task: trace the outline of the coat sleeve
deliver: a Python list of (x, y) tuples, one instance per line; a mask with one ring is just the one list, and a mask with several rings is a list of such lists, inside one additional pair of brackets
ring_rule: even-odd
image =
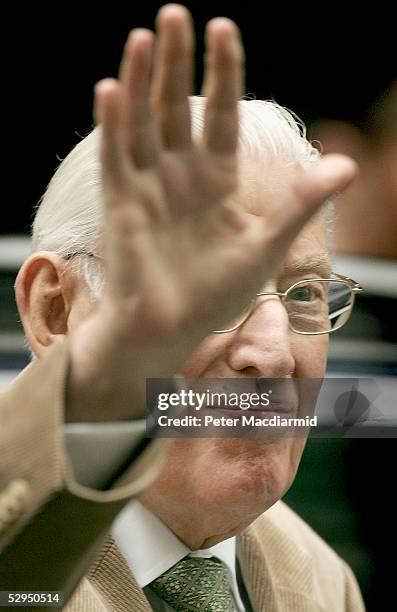
[(104, 539), (114, 518), (130, 498), (138, 495), (154, 480), (162, 464), (166, 448), (166, 440), (145, 440), (121, 467), (117, 479), (101, 490), (81, 485), (75, 478), (64, 442), (63, 432), (65, 387), (69, 361), (69, 345), (67, 340), (64, 344), (54, 347), (44, 359), (30, 364), (0, 395), (0, 578), (1, 590), (62, 590), (67, 599), (89, 567)]
[(345, 562), (341, 561), (342, 563), (345, 577), (346, 591), (346, 602), (345, 606), (346, 612), (365, 612), (365, 607), (364, 602), (362, 598), (361, 592), (359, 587), (355, 576), (349, 565)]

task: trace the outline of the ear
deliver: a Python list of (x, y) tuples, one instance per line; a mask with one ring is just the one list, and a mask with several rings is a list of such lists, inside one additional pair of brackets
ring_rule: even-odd
[(310, 127), (309, 134), (310, 140), (316, 140), (320, 142), (324, 153), (341, 153), (350, 156), (359, 163), (363, 163), (369, 154), (368, 143), (364, 134), (355, 126), (347, 122), (339, 121), (324, 120), (315, 122)]
[(74, 285), (73, 276), (68, 269), (67, 262), (63, 258), (52, 252), (43, 251), (30, 256), (23, 264), (18, 274), (15, 285), (16, 301), (27, 340), (36, 356), (42, 358), (47, 350), (56, 343), (63, 341), (68, 331), (68, 322), (74, 291)]

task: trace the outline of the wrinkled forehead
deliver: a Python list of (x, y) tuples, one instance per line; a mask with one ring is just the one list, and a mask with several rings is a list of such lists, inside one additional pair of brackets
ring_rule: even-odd
[(291, 246), (280, 270), (280, 276), (299, 277), (310, 277), (329, 278), (332, 272), (332, 263), (331, 254), (328, 248), (326, 237), (326, 227), (323, 213), (318, 213), (300, 232)]
[[(298, 165), (284, 164), (279, 160), (270, 158), (260, 161), (243, 157), (240, 162), (239, 187), (236, 197), (236, 202), (248, 212), (254, 215), (263, 216), (271, 223), (273, 215), (280, 207), (287, 207), (291, 197), (291, 185), (293, 181), (302, 170)], [(302, 275), (312, 272), (322, 277), (328, 277), (331, 272), (331, 256), (327, 243), (327, 225), (324, 210), (320, 209), (300, 232), (289, 249), (283, 264), (282, 273)]]

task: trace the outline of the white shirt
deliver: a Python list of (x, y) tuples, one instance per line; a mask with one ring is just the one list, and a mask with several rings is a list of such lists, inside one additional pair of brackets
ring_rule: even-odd
[(176, 537), (171, 530), (154, 515), (135, 499), (128, 503), (115, 520), (112, 527), (112, 534), (116, 542), (128, 564), (140, 588), (145, 589), (145, 594), (155, 612), (167, 612), (173, 610), (169, 605), (164, 602), (149, 588), (145, 587), (186, 556), (205, 558), (216, 557), (222, 561), (228, 569), (230, 586), (238, 612), (246, 612), (238, 591), (235, 564), (236, 557), (235, 550), (235, 538), (231, 538), (207, 549), (192, 551)]

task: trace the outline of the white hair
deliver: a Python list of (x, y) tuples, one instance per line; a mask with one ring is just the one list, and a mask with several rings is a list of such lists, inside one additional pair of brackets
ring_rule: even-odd
[[(78, 144), (60, 164), (39, 204), (32, 229), (32, 251), (47, 250), (55, 252), (64, 257), (82, 253), (101, 254), (102, 217), (101, 176), (99, 152), (100, 128), (96, 128)], [(298, 165), (306, 167), (317, 162), (320, 156), (319, 152), (306, 138), (306, 130), (304, 124), (290, 112), (272, 101), (243, 100), (239, 102), (239, 131), (238, 156), (260, 161), (270, 157), (279, 160), (282, 166)], [(90, 289), (93, 299), (97, 299), (100, 295), (102, 286), (102, 262), (94, 257), (73, 257), (76, 273), (81, 274)], [(193, 138), (199, 139), (203, 129), (204, 120), (205, 98), (200, 96), (191, 96), (190, 101)]]

